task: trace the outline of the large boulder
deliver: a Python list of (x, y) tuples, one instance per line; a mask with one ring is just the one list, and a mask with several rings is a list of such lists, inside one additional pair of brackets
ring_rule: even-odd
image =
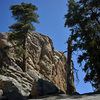
[(44, 96), (51, 95), (64, 93), (63, 94), (65, 93), (57, 87), (51, 82), (47, 80), (39, 79), (37, 80), (36, 80), (35, 84), (33, 86), (30, 96), (33, 97), (40, 96)]
[(10, 77), (8, 77), (0, 75), (0, 89), (2, 90), (1, 93), (3, 90), (3, 94), (1, 94), (7, 98), (7, 100), (25, 100), (25, 99), (22, 95), (19, 90), (21, 86), (20, 85), (16, 80)]

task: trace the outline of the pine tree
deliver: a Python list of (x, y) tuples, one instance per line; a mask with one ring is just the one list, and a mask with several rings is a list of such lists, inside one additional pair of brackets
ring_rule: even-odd
[(81, 0), (77, 1), (73, 0), (69, 0), (68, 3), (68, 12), (65, 16), (66, 19), (65, 26), (71, 27), (69, 28), (74, 31), (71, 33), (71, 37), (74, 42), (73, 43), (73, 47), (72, 45), (73, 51), (80, 50), (82, 50), (82, 54), (78, 56), (78, 63), (82, 64), (82, 61), (85, 61), (85, 64), (83, 69), (86, 73), (85, 80), (85, 82), (89, 81), (97, 89), (99, 89), (100, 87), (98, 87), (100, 83), (100, 17), (100, 0)]
[(11, 11), (12, 9), (12, 13), (13, 17), (17, 22), (9, 27), (12, 32), (10, 35), (9, 33), (8, 40), (12, 42), (13, 41), (15, 42), (18, 47), (15, 51), (17, 55), (20, 55), (18, 56), (22, 55), (23, 63), (23, 71), (25, 71), (26, 73), (27, 69), (27, 64), (26, 66), (27, 60), (27, 38), (30, 31), (34, 31), (35, 30), (35, 26), (34, 28), (33, 23), (39, 23), (38, 19), (37, 18), (39, 17), (36, 13), (35, 11), (39, 9), (34, 5), (31, 3), (23, 3), (25, 2), (21, 3), (20, 5), (12, 5), (10, 8)]

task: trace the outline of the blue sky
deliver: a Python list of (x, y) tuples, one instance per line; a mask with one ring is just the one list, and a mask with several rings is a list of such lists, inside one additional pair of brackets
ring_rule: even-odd
[[(12, 25), (15, 21), (11, 16), (11, 11), (9, 9), (10, 6), (16, 4), (20, 4), (22, 2), (28, 3), (32, 3), (36, 5), (38, 8), (37, 14), (41, 17), (39, 17), (40, 24), (34, 24), (36, 28), (36, 32), (37, 32), (47, 35), (52, 39), (54, 46), (55, 50), (62, 51), (66, 51), (67, 47), (67, 43), (66, 45), (65, 43), (70, 33), (68, 29), (64, 27), (65, 20), (64, 16), (67, 12), (67, 0), (0, 0), (0, 32), (8, 32), (9, 30), (8, 26)], [(93, 89), (89, 83), (84, 83), (83, 79), (85, 74), (84, 73), (81, 69), (82, 68), (77, 68), (80, 66), (77, 63), (77, 56), (73, 55), (73, 58), (75, 69), (76, 67), (79, 71), (78, 76), (79, 76), (79, 80), (81, 81), (77, 82), (75, 78), (75, 82), (76, 90), (80, 93), (84, 93), (93, 91)]]

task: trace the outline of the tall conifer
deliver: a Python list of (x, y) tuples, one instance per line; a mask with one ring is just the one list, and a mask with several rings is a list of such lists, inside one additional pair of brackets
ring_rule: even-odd
[(25, 2), (21, 3), (20, 5), (12, 5), (10, 8), (11, 11), (12, 9), (12, 13), (13, 17), (17, 22), (9, 27), (12, 32), (9, 36), (8, 39), (10, 41), (14, 41), (18, 46), (19, 44), (19, 48), (18, 48), (15, 50), (17, 54), (22, 55), (23, 63), (23, 71), (25, 71), (26, 73), (27, 69), (27, 64), (26, 66), (27, 60), (27, 38), (30, 31), (34, 31), (35, 30), (35, 26), (34, 28), (33, 23), (39, 23), (38, 18), (39, 17), (36, 13), (35, 11), (39, 9), (34, 5), (31, 3), (23, 3)]
[(85, 61), (85, 64), (83, 69), (86, 73), (85, 79), (86, 83), (87, 81), (91, 82), (92, 85), (98, 89), (99, 87), (100, 89), (100, 0), (77, 0), (79, 1), (73, 0), (68, 0), (68, 12), (65, 16), (66, 19), (65, 26), (71, 27), (69, 28), (74, 31), (73, 32), (71, 35), (72, 40), (74, 41), (72, 46), (74, 51), (79, 49), (82, 50), (82, 54), (80, 56), (79, 54), (78, 61), (80, 63), (82, 63), (82, 61)]

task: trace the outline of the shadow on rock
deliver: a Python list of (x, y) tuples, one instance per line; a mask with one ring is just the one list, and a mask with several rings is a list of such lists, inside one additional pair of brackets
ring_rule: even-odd
[(47, 97), (51, 95), (60, 94), (64, 94), (64, 92), (57, 87), (51, 82), (47, 81), (49, 80), (38, 79), (35, 83), (35, 86), (34, 84), (31, 92), (31, 93), (29, 97), (32, 98), (40, 98)]

